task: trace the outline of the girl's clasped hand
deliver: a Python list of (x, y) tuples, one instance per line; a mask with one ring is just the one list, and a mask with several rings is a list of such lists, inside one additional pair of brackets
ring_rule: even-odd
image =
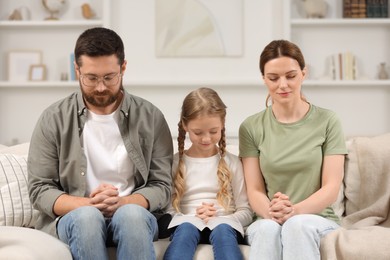
[(201, 206), (199, 206), (196, 210), (196, 216), (203, 220), (206, 224), (208, 222), (210, 218), (215, 217), (217, 212), (216, 208), (214, 207), (214, 203), (211, 203), (203, 202)]

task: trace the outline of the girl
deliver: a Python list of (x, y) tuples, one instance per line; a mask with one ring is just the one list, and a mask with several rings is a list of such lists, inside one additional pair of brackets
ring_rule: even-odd
[[(180, 122), (178, 124), (178, 153), (174, 156), (173, 170), (174, 188), (172, 206), (169, 212), (174, 215), (169, 227), (174, 227), (174, 231), (171, 237), (171, 242), (165, 254), (163, 259), (193, 259), (198, 243), (209, 243), (213, 246), (214, 258), (226, 260), (231, 259), (243, 259), (238, 244), (243, 241), (243, 227), (250, 224), (252, 218), (252, 214), (247, 198), (241, 163), (237, 156), (233, 155), (226, 151), (225, 126), (226, 106), (214, 90), (207, 88), (200, 88), (187, 95), (183, 102)], [(187, 133), (192, 144), (188, 150), (184, 149), (186, 134)]]
[(336, 200), (343, 177), (344, 156), (347, 152), (341, 125), (335, 113), (329, 110), (315, 106), (307, 101), (301, 93), (301, 86), (306, 74), (304, 58), (299, 48), (289, 41), (277, 40), (267, 45), (260, 56), (260, 69), (269, 93), (267, 100), (271, 98), (272, 104), (263, 111), (249, 117), (240, 125), (239, 136), (240, 155), (242, 159), (249, 201), (253, 209), (260, 219), (249, 226), (247, 232), (248, 242), (251, 246), (250, 259), (285, 260), (293, 259), (310, 260), (320, 259), (320, 238), (338, 227), (338, 219), (330, 205)]

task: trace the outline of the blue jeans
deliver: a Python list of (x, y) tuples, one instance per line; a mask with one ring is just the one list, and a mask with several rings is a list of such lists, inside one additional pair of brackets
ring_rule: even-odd
[(76, 209), (61, 217), (57, 225), (57, 232), (60, 239), (64, 242), (69, 245), (73, 259), (90, 260), (104, 260), (108, 259), (107, 246), (117, 246), (117, 259), (153, 260), (156, 258), (154, 250), (153, 241), (157, 239), (158, 231), (157, 220), (149, 211), (142, 207), (134, 204), (129, 204), (120, 207), (110, 219), (105, 219), (99, 210), (94, 207), (88, 206)]
[(171, 260), (175, 259), (180, 260), (192, 260), (198, 244), (203, 243), (211, 244), (213, 247), (214, 259), (219, 260), (238, 260), (243, 259), (238, 243), (243, 240), (242, 236), (230, 226), (226, 224), (221, 224), (219, 225), (211, 231), (207, 228), (200, 232), (192, 223), (183, 223), (177, 227), (171, 237), (171, 241), (164, 255), (164, 260)]
[(261, 219), (256, 221), (249, 226), (246, 232), (246, 238), (249, 245), (251, 245), (249, 260), (261, 259), (274, 260), (290, 260), (294, 259), (305, 260), (320, 260), (320, 239), (330, 232), (338, 228), (338, 224), (321, 216), (309, 214), (295, 215), (289, 219), (282, 225), (270, 219)]

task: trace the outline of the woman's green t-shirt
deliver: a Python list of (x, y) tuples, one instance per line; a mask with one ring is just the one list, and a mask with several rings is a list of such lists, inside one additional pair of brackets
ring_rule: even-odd
[[(263, 111), (249, 117), (241, 124), (239, 131), (239, 153), (240, 157), (259, 157), (261, 170), (264, 178), (268, 197), (271, 199), (276, 192), (281, 192), (288, 195), (292, 203), (295, 204), (307, 198), (321, 187), (321, 169), (324, 155), (347, 154), (345, 140), (340, 121), (334, 112), (310, 104), (310, 109), (304, 118), (294, 123), (281, 123), (277, 121), (272, 112), (272, 107), (269, 107)], [(318, 214), (334, 221), (339, 220), (330, 206)]]

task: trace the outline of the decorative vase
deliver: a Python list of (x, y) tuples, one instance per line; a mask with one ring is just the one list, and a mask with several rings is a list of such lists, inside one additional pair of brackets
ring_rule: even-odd
[(388, 79), (389, 77), (389, 76), (386, 70), (386, 64), (387, 63), (384, 62), (380, 63), (378, 75), (378, 78), (384, 80), (384, 79)]
[(328, 8), (327, 3), (325, 0), (302, 0), (304, 9), (306, 14), (306, 17), (309, 18), (323, 18), (326, 16)]

